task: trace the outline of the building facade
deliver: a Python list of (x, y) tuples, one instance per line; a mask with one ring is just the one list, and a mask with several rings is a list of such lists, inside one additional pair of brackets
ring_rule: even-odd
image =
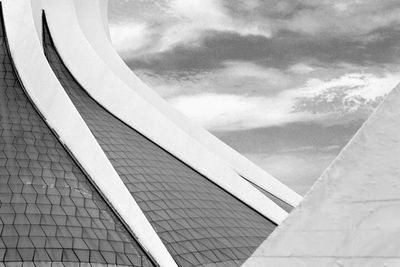
[(0, 127), (0, 263), (8, 266), (240, 266), (286, 217), (288, 212), (302, 200), (298, 195), (198, 126), (192, 123), (175, 111), (128, 70), (111, 46), (107, 30), (107, 1), (93, 0), (1, 0)]

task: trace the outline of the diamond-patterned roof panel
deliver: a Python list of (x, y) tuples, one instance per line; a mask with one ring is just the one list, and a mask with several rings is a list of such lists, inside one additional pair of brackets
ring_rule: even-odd
[(274, 229), (276, 225), (213, 183), (209, 180), (121, 121), (110, 113), (89, 96), (67, 69), (56, 50), (47, 27), (45, 27), (44, 32), (45, 53), (50, 64), (62, 85), (103, 149), (116, 170), (177, 263), (181, 266), (200, 266), (216, 263), (226, 263), (231, 266), (237, 266), (247, 259), (251, 254)]
[(95, 266), (103, 266), (107, 264), (118, 264), (122, 266), (153, 266), (147, 256), (96, 190), (89, 180), (67, 152), (37, 112), (25, 93), (14, 70), (7, 47), (2, 14), (0, 13), (0, 120), (0, 266), (55, 266), (56, 262), (60, 266), (79, 266), (82, 262)]

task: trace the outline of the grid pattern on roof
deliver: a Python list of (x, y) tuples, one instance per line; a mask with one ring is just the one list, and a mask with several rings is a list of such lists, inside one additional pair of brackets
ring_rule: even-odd
[(177, 263), (182, 266), (238, 266), (245, 261), (276, 227), (274, 223), (262, 216), (154, 143), (115, 117), (91, 98), (69, 72), (56, 50), (47, 27), (44, 26), (44, 39), (45, 53), (50, 64), (59, 80), (129, 190)]
[(152, 264), (140, 247), (96, 190), (89, 180), (60, 143), (39, 115), (25, 93), (14, 70), (7, 46), (2, 14), (1, 12), (0, 39), (0, 262), (0, 266), (49, 266), (58, 262), (60, 266), (79, 266), (83, 263), (89, 263), (93, 266), (104, 266), (108, 264), (123, 266), (152, 266)]

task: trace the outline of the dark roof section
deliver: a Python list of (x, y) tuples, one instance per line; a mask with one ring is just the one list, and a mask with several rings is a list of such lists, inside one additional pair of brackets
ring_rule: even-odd
[(105, 266), (102, 264), (117, 264), (121, 266), (153, 266), (148, 257), (97, 191), (90, 181), (45, 123), (25, 93), (13, 65), (8, 48), (4, 26), (3, 16), (1, 11), (0, 40), (0, 202), (0, 261), (15, 266), (31, 263), (42, 264), (41, 266), (49, 266), (56, 261), (63, 266), (77, 266), (81, 263), (90, 263), (94, 266)]
[(47, 27), (45, 27), (44, 32), (45, 53), (53, 69), (62, 85), (91, 130), (129, 190), (179, 266), (201, 266), (209, 264), (213, 266), (240, 266), (268, 236), (275, 229), (276, 225), (215, 184), (121, 121), (92, 99), (74, 78), (63, 63), (56, 50)]

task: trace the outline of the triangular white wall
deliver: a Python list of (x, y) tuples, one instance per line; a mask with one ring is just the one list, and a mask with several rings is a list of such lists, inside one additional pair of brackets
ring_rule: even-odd
[(286, 220), (274, 232), (243, 266), (303, 267), (340, 266), (400, 266), (400, 85), (389, 94), (385, 101), (364, 125), (321, 177), (306, 196), (304, 200)]

